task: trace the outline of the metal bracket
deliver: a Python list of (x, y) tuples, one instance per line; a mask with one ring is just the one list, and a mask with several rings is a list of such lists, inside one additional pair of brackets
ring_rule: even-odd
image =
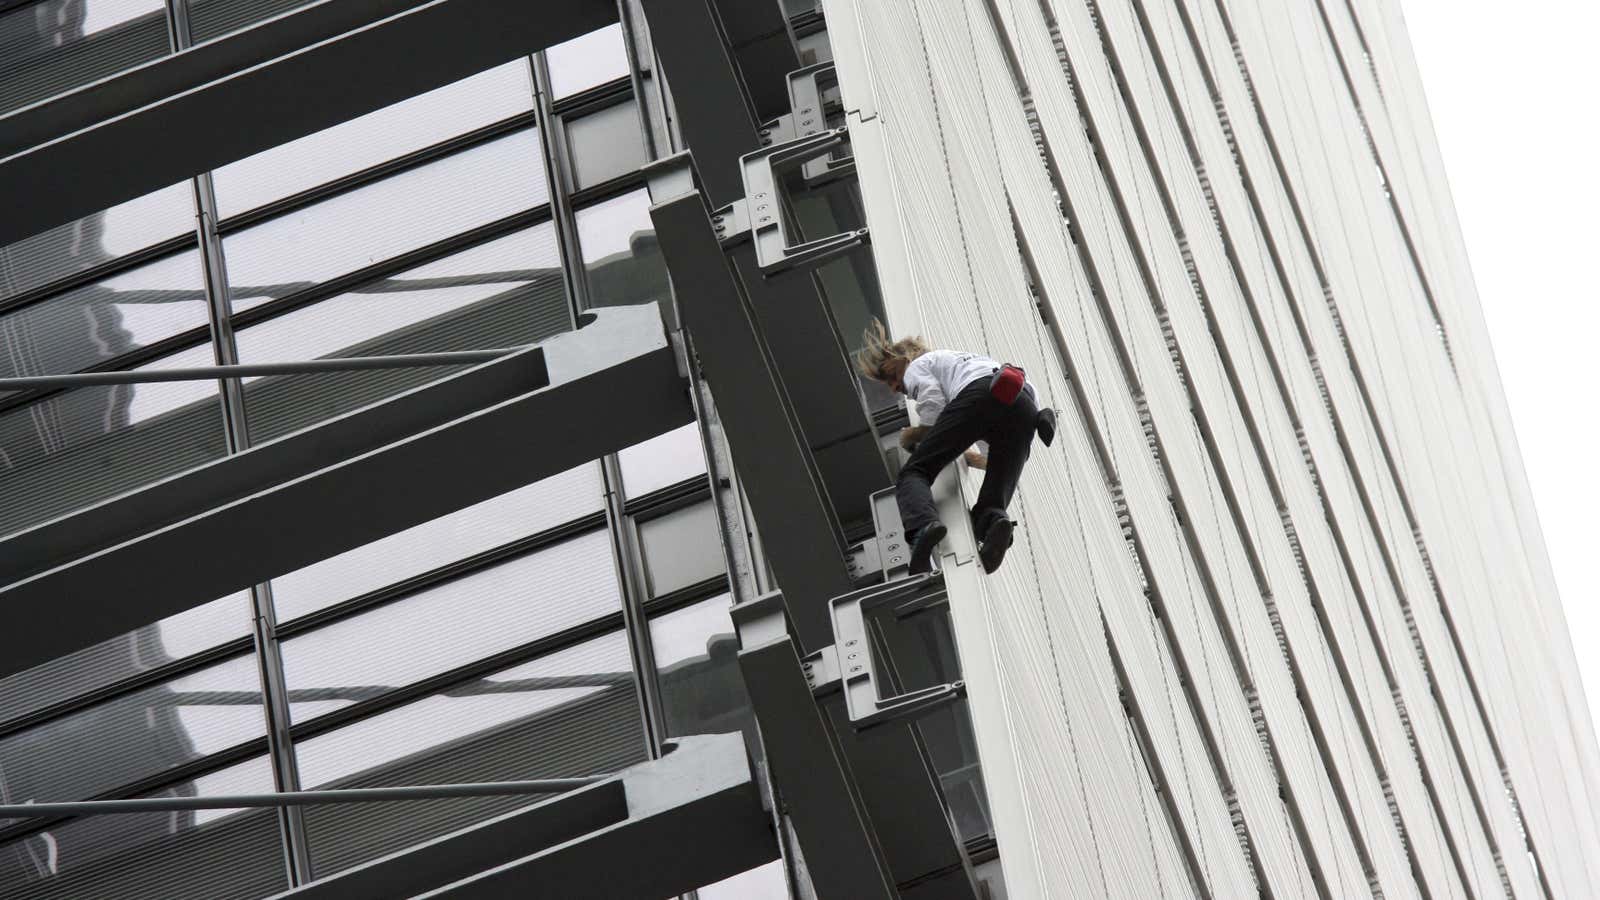
[(778, 175), (782, 172), (794, 168), (844, 143), (848, 136), (848, 128), (841, 127), (768, 147), (740, 157), (747, 207), (758, 266), (767, 278), (795, 268), (810, 268), (843, 255), (869, 242), (868, 230), (864, 228), (797, 244), (791, 244), (783, 213)]
[(882, 581), (882, 563), (879, 541), (875, 538), (854, 545), (847, 552), (845, 562), (852, 581), (859, 586)]
[[(863, 732), (883, 724), (926, 715), (966, 696), (964, 681), (935, 686), (881, 698), (879, 686), (884, 683), (875, 665), (866, 623), (868, 616), (879, 607), (894, 606), (897, 614), (909, 606), (928, 606), (945, 599), (945, 589), (942, 575), (931, 573), (861, 590), (834, 599), (830, 605), (837, 643), (830, 649), (844, 695), (849, 719), (856, 732)], [(807, 657), (808, 663), (816, 656), (815, 666), (807, 669), (808, 680), (815, 670), (819, 677), (826, 673), (828, 652)], [(819, 680), (813, 686), (814, 692), (828, 685)]]
[[(827, 112), (823, 98), (823, 92), (838, 85), (837, 69), (832, 61), (823, 61), (791, 72), (787, 78), (791, 112), (786, 123), (795, 139), (827, 132)], [(808, 187), (815, 187), (855, 173), (855, 161), (853, 155), (839, 158), (814, 159), (803, 164), (802, 169), (804, 181)]]
[(712, 223), (719, 244), (725, 250), (737, 245), (750, 238), (751, 233), (747, 202), (743, 199), (739, 199), (725, 206), (719, 208), (712, 213)]

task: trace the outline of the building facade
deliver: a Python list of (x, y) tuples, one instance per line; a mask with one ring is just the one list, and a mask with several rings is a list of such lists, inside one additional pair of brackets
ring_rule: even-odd
[[(686, 860), (667, 891), (704, 897), (1585, 897), (1600, 894), (1600, 755), (1396, 0), (591, 0), (547, 3), (300, 0), (0, 0), (0, 194), (13, 196), (0, 261), (0, 600), (11, 623), (0, 650), (0, 804), (213, 796), (652, 772), (690, 736), (739, 733), (749, 763), (756, 849), (721, 853), (710, 833), (662, 832), (588, 867), (594, 897), (660, 853)], [(441, 837), (495, 822), (534, 801), (515, 794), (373, 803), (20, 816), (0, 821), (0, 897), (257, 898), (393, 867), (416, 873), (402, 894), (491, 895), (486, 879), (424, 879)], [(982, 473), (952, 469), (937, 486), (951, 535), (914, 599), (881, 615), (855, 609), (907, 598), (882, 497), (900, 460), (893, 436), (915, 414), (850, 370), (848, 355), (869, 320), (1023, 364), (1062, 423), (1052, 447), (1036, 446), (1015, 505), (1018, 539), (1000, 574), (979, 575), (965, 515)], [(535, 347), (536, 372), (416, 355)], [(528, 893), (586, 844), (522, 855)], [(302, 360), (405, 356), (406, 367), (294, 371)], [(172, 382), (111, 378), (207, 366), (267, 366)], [(853, 614), (871, 678), (858, 708)], [(16, 379), (97, 372), (83, 385)]]

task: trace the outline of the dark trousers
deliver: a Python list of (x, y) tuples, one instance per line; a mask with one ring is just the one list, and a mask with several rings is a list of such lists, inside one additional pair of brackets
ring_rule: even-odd
[(990, 396), (988, 379), (981, 379), (961, 390), (948, 404), (902, 468), (897, 483), (897, 499), (907, 539), (938, 519), (930, 485), (941, 471), (977, 441), (986, 441), (989, 446), (986, 474), (971, 516), (974, 531), (980, 541), (995, 518), (1004, 516), (1028, 457), (1037, 424), (1038, 410), (1032, 394), (1025, 389), (1009, 407)]

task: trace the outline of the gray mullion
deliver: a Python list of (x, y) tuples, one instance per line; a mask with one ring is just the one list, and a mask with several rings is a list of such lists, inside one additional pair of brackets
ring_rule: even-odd
[[(301, 789), (291, 734), (287, 688), (280, 649), (275, 632), (276, 618), (269, 582), (250, 587), (251, 631), (261, 691), (268, 756), (277, 792), (293, 792)], [(236, 365), (239, 361), (231, 317), (231, 301), (222, 242), (217, 227), (218, 215), (212, 175), (208, 170), (191, 179), (196, 209), (197, 235), (205, 276), (205, 289), (213, 352), (217, 365)], [(312, 878), (308, 843), (302, 807), (294, 806), (277, 810), (288, 884), (293, 888)], [(250, 441), (242, 381), (236, 377), (218, 379), (229, 455), (248, 449)], [(188, 0), (167, 0), (167, 11), (174, 53), (192, 45)]]
[(589, 307), (588, 287), (578, 240), (572, 201), (573, 185), (572, 168), (565, 139), (565, 130), (560, 117), (555, 114), (551, 100), (549, 71), (543, 52), (529, 57), (534, 77), (536, 106), (550, 197), (550, 204), (562, 265), (563, 276), (567, 285), (572, 324), (576, 327), (578, 313)]
[(642, 542), (639, 538), (635, 520), (624, 512), (624, 491), (617, 454), (611, 453), (601, 459), (608, 527), (622, 601), (624, 624), (633, 665), (650, 758), (659, 758), (666, 735), (664, 704), (661, 697), (655, 657), (644, 606), (648, 591), (642, 564)]
[[(653, 651), (642, 606), (643, 580), (636, 556), (637, 546), (624, 505), (618, 454), (607, 453), (600, 458), (606, 519), (615, 570), (622, 601), (624, 629), (631, 661), (647, 752), (652, 759), (661, 757), (665, 718), (656, 677)], [(578, 240), (572, 198), (574, 177), (562, 118), (555, 113), (547, 60), (543, 51), (530, 57), (535, 82), (535, 100), (544, 134), (543, 147), (550, 189), (552, 214), (574, 325), (580, 312), (590, 306), (587, 277)]]
[(639, 70), (639, 57), (630, 0), (617, 0), (618, 15), (629, 65), (629, 80), (645, 145), (647, 159), (654, 160), (660, 157), (657, 146), (654, 132), (644, 100), (643, 80)]

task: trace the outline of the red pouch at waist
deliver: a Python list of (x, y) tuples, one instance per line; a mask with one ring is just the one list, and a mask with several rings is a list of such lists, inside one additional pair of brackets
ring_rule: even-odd
[(1025, 373), (1023, 369), (1005, 363), (996, 373), (991, 380), (990, 392), (993, 397), (1005, 405), (1012, 405), (1024, 386), (1025, 380)]

